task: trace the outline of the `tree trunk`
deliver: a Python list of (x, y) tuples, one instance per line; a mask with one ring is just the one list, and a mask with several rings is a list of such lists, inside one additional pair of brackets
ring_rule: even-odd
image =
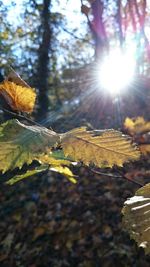
[(99, 0), (94, 0), (96, 1), (92, 1), (91, 6), (91, 8), (93, 16), (93, 20), (91, 23), (91, 27), (90, 27), (92, 31), (95, 42), (95, 59), (98, 60), (100, 59), (106, 49), (108, 49), (108, 44), (107, 37), (105, 29), (105, 26), (103, 20), (103, 12), (104, 6), (103, 1)]
[(37, 118), (38, 120), (42, 120), (45, 118), (48, 111), (49, 104), (48, 95), (48, 86), (49, 66), (49, 55), (51, 40), (50, 16), (50, 10), (51, 0), (43, 0), (43, 9), (41, 13), (41, 29), (42, 33), (40, 47), (39, 45), (38, 58), (38, 62), (36, 76), (36, 87), (37, 87), (39, 91), (38, 98), (38, 107)]

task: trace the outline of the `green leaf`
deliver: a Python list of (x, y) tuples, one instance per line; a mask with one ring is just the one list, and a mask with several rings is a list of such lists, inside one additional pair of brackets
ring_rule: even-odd
[(60, 149), (50, 152), (51, 156), (52, 157), (56, 159), (62, 160), (66, 160), (71, 161), (71, 158), (65, 156), (63, 150), (61, 149)]
[(135, 194), (135, 196), (127, 200), (124, 204), (124, 206), (122, 210), (123, 215), (123, 223), (126, 229), (129, 233), (131, 238), (135, 240), (137, 243), (139, 247), (143, 247), (145, 251), (146, 255), (150, 253), (150, 183), (148, 184), (138, 190)]
[(38, 167), (37, 167), (33, 170), (28, 170), (27, 172), (20, 175), (17, 175), (13, 177), (6, 182), (6, 184), (11, 185), (13, 185), (18, 182), (24, 179), (29, 177), (40, 173), (45, 171), (49, 169), (48, 165), (43, 165)]
[(21, 168), (24, 163), (30, 164), (37, 156), (44, 152), (44, 153), (48, 152), (49, 153), (52, 147), (56, 146), (60, 139), (59, 135), (54, 132), (43, 127), (33, 126), (27, 126), (21, 123), (17, 120), (11, 120), (1, 125), (0, 126), (0, 169), (4, 174), (7, 170), (11, 170), (17, 167)]

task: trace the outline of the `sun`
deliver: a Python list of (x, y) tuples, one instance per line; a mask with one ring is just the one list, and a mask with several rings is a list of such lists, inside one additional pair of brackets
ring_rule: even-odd
[(119, 93), (123, 90), (133, 81), (135, 72), (135, 59), (131, 51), (128, 51), (124, 53), (120, 50), (118, 49), (114, 49), (116, 50), (111, 51), (108, 56), (105, 57), (101, 64), (99, 64), (98, 76), (99, 84), (100, 82), (100, 87), (103, 88), (112, 94), (115, 95)]

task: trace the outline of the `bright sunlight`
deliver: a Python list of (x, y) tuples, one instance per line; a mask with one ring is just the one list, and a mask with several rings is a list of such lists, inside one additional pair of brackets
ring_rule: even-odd
[(115, 95), (119, 93), (124, 89), (133, 81), (135, 72), (135, 60), (133, 50), (130, 49), (130, 50), (124, 53), (120, 50), (116, 49), (112, 51), (104, 58), (103, 63), (99, 65), (99, 74), (98, 72), (99, 77), (98, 77), (101, 87), (102, 87), (112, 94)]

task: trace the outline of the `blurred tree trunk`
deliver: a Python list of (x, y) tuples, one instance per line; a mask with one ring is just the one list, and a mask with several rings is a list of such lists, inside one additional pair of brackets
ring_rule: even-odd
[[(81, 0), (81, 4), (82, 4), (81, 8), (82, 14), (83, 12), (86, 16), (88, 21), (88, 24), (92, 33), (95, 44), (95, 60), (99, 60), (105, 51), (108, 50), (108, 43), (106, 31), (103, 19), (104, 3), (102, 0), (93, 0), (89, 1), (91, 5), (91, 8), (86, 7), (88, 6), (83, 5), (83, 1)], [(89, 19), (89, 15), (90, 9), (93, 16), (92, 20)]]
[(100, 59), (100, 58), (103, 54), (105, 49), (108, 49), (108, 45), (106, 32), (105, 27), (103, 20), (103, 15), (104, 5), (103, 1), (99, 0), (96, 0), (91, 2), (91, 8), (93, 16), (93, 20), (91, 23), (91, 27), (90, 27), (92, 31), (95, 42), (95, 60)]
[(37, 87), (39, 91), (38, 98), (38, 106), (37, 119), (41, 119), (40, 120), (45, 118), (48, 111), (49, 104), (48, 95), (48, 86), (49, 66), (49, 54), (51, 42), (51, 29), (50, 25), (51, 11), (50, 13), (51, 0), (43, 0), (43, 6), (41, 12), (41, 40), (38, 52), (38, 60), (37, 69), (35, 77), (36, 77), (36, 87)]

